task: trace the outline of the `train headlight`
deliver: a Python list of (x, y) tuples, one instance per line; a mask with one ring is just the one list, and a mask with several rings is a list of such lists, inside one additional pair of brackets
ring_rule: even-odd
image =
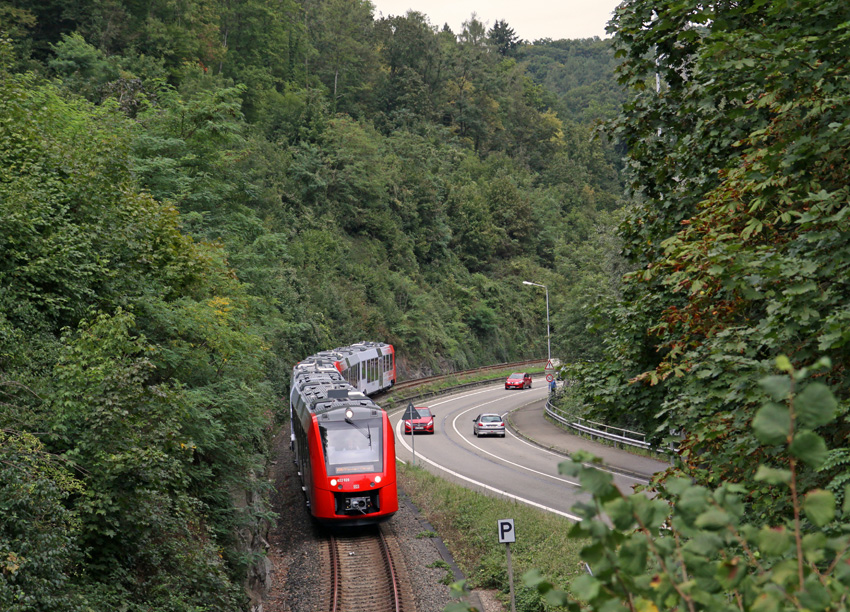
[(351, 419), (353, 416), (353, 411), (351, 408), (347, 408), (349, 409), (346, 409), (345, 416), (347, 419)]
[(335, 487), (337, 484), (337, 480), (335, 479), (331, 479), (330, 481), (330, 485), (331, 487)]
[(378, 483), (380, 483), (382, 479), (381, 476), (376, 476), (375, 478), (375, 482)]

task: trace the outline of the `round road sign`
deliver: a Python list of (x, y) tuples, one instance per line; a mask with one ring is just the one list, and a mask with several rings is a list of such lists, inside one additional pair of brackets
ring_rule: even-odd
[(554, 377), (553, 376), (552, 374), (547, 374), (546, 377), (546, 381), (548, 382), (552, 382)]

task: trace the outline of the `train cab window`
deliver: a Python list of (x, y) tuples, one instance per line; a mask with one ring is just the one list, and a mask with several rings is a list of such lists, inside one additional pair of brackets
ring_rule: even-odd
[(344, 422), (335, 422), (320, 426), (326, 461), (328, 475), (340, 475), (383, 471), (382, 451), (382, 424), (380, 418), (357, 421), (354, 425)]

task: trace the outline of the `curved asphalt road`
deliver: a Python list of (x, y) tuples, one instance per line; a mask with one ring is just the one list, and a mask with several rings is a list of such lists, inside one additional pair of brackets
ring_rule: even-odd
[[(390, 414), (396, 435), (396, 453), (398, 460), (424, 466), (434, 473), (468, 487), (516, 500), (576, 520), (570, 509), (578, 500), (588, 500), (589, 496), (580, 491), (576, 481), (558, 473), (558, 464), (568, 454), (582, 447), (602, 457), (607, 469), (614, 474), (614, 483), (625, 493), (634, 485), (645, 483), (652, 473), (667, 468), (666, 464), (573, 436), (546, 420), (542, 412), (548, 390), (539, 382), (537, 387), (525, 390), (505, 390), (502, 383), (415, 403), (430, 407), (435, 416), (435, 435), (404, 435), (401, 420), (404, 408), (400, 408)], [(472, 436), (472, 420), (481, 412), (490, 412), (506, 415), (508, 427), (505, 438)]]

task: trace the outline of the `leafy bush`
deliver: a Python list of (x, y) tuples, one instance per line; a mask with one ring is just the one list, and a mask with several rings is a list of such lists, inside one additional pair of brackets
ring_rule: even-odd
[(834, 423), (839, 406), (830, 389), (812, 377), (832, 364), (824, 358), (811, 368), (793, 369), (788, 358), (780, 357), (776, 364), (785, 374), (766, 377), (759, 382), (771, 397), (764, 401), (752, 422), (753, 431), (765, 447), (777, 450), (776, 456), (760, 466), (755, 479), (773, 486), (775, 496), (785, 502), (789, 510), (783, 518), (765, 526), (748, 520), (744, 502), (749, 491), (736, 483), (725, 484), (713, 490), (693, 484), (689, 478), (669, 478), (655, 498), (642, 494), (624, 495), (612, 485), (610, 474), (582, 464), (597, 459), (580, 453), (559, 466), (562, 473), (579, 478), (583, 488), (593, 495), (593, 501), (577, 505), (574, 509), (583, 519), (572, 528), (571, 536), (591, 539), (580, 554), (593, 571), (571, 581), (572, 598), (534, 572), (526, 574), (526, 583), (537, 587), (550, 603), (571, 609), (652, 611), (673, 609), (778, 612), (785, 610), (843, 610), (850, 585), (850, 504), (846, 499), (840, 508), (832, 491), (801, 487), (800, 467), (821, 468), (828, 454), (825, 439), (814, 430)]

